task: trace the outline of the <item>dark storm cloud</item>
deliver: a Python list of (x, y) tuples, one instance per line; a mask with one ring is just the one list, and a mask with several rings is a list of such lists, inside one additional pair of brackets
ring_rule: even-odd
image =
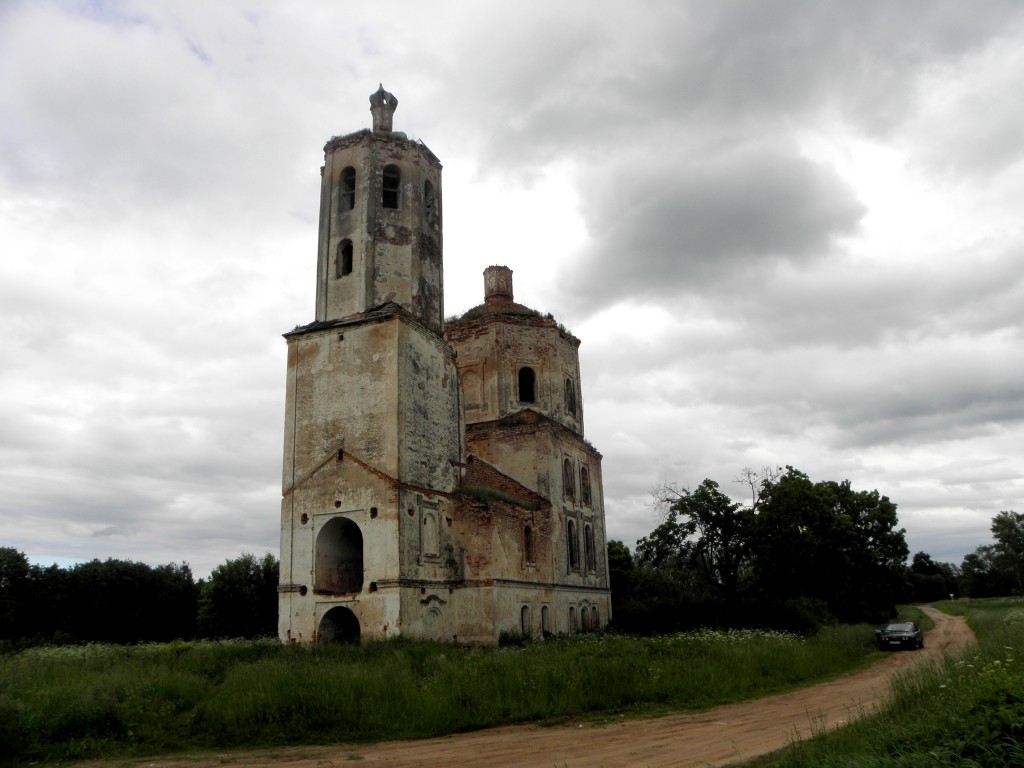
[(888, 264), (885, 255), (870, 261), (836, 257), (775, 272), (755, 282), (736, 275), (733, 290), (718, 290), (705, 297), (720, 305), (729, 317), (737, 337), (742, 336), (752, 345), (781, 349), (789, 347), (828, 347), (837, 351), (891, 344), (915, 345), (929, 339), (951, 339), (1000, 333), (1019, 338), (1023, 330), (1018, 309), (1024, 298), (1024, 263), (1017, 245), (1000, 253), (972, 248), (931, 260), (902, 263), (896, 253)]
[[(854, 234), (863, 209), (848, 186), (831, 170), (817, 165), (796, 149), (799, 133), (809, 124), (826, 117), (867, 136), (889, 137), (920, 108), (922, 79), (983, 50), (996, 36), (1020, 25), (1024, 6), (994, 2), (980, 12), (953, 1), (934, 3), (653, 3), (638, 9), (569, 4), (541, 10), (526, 19), (514, 19), (497, 10), (486, 22), (502, 28), (509, 47), (494, 46), (471, 18), (462, 40), (474, 65), (451, 72), (468, 98), (449, 106), (460, 122), (484, 127), (480, 147), (483, 172), (531, 178), (543, 164), (570, 161), (579, 167), (580, 210), (593, 246), (556, 283), (582, 289), (557, 301), (583, 314), (582, 294), (589, 309), (606, 300), (668, 301), (719, 280), (756, 281), (779, 259), (800, 261), (829, 254), (836, 238)], [(507, 51), (521, 48), (531, 54), (509, 61)], [(1000, 132), (1012, 136), (1015, 122), (1010, 118)]]
[(588, 178), (587, 189), (592, 191), (583, 213), (594, 248), (574, 270), (583, 295), (600, 306), (625, 298), (664, 299), (701, 290), (707, 282), (739, 281), (745, 272), (763, 274), (775, 260), (802, 261), (828, 252), (836, 237), (853, 233), (864, 210), (835, 173), (798, 156), (769, 149), (750, 148), (709, 159), (697, 157), (669, 158), (652, 153), (630, 167), (620, 163)]
[(832, 389), (832, 417), (839, 431), (835, 447), (920, 444), (932, 441), (954, 441), (1001, 431), (1024, 423), (1024, 383), (1008, 371), (1024, 369), (1024, 355), (1011, 348), (979, 349), (980, 344), (966, 344), (953, 356), (949, 347), (931, 355), (916, 355), (901, 363), (893, 354), (882, 369), (867, 372), (857, 381), (850, 382), (847, 387)]
[[(1024, 9), (1015, 2), (987, 3), (982, 9), (953, 0), (938, 2), (761, 2), (750, 0), (730, 3), (661, 2), (595, 7), (594, 3), (524, 4), (536, 13), (523, 15), (521, 6), (489, 10), (484, 20), (468, 16), (460, 38), (463, 59), (451, 62), (451, 75), (468, 98), (449, 105), (461, 122), (473, 119), (486, 128), (483, 149), (485, 167), (523, 171), (523, 164), (544, 163), (570, 156), (596, 162), (604, 155), (649, 142), (660, 131), (758, 136), (824, 111), (868, 133), (884, 135), (903, 122), (917, 103), (919, 78), (942, 63), (955, 61), (990, 43), (992, 37), (1019, 25)], [(501, 30), (508, 45), (496, 46), (482, 26)]]

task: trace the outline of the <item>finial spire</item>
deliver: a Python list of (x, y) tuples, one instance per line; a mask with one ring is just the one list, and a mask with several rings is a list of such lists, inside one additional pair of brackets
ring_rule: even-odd
[(392, 132), (392, 126), (393, 114), (397, 107), (398, 101), (394, 95), (384, 90), (383, 85), (380, 84), (378, 90), (369, 97), (373, 122), (373, 132)]

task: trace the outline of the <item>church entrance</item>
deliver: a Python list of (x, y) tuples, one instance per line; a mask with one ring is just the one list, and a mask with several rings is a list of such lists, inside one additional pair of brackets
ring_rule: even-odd
[(350, 609), (342, 606), (338, 606), (331, 609), (325, 614), (319, 625), (318, 635), (320, 643), (341, 642), (359, 643), (360, 639), (360, 627), (358, 619)]

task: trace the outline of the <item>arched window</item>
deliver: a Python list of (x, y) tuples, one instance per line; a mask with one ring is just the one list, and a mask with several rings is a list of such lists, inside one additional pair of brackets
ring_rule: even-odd
[(523, 636), (528, 637), (532, 634), (532, 629), (529, 606), (523, 605), (521, 609), (521, 632)]
[(384, 167), (382, 177), (382, 208), (398, 209), (400, 200), (401, 172), (397, 165), (390, 164)]
[(426, 222), (433, 225), (437, 223), (437, 203), (436, 196), (433, 185), (429, 180), (424, 180), (424, 187), (423, 197), (424, 205), (424, 217)]
[(533, 540), (533, 533), (531, 528), (528, 524), (524, 529), (523, 540), (524, 559), (528, 563), (534, 563)]
[(357, 524), (345, 517), (337, 517), (328, 521), (318, 533), (315, 544), (314, 591), (332, 593), (347, 593), (361, 591), (363, 583), (363, 537)]
[(569, 520), (567, 524), (567, 550), (569, 565), (569, 569), (579, 569), (579, 547), (577, 531), (574, 521)]
[(550, 633), (549, 616), (548, 608), (546, 605), (541, 607), (541, 629), (543, 634), (546, 635)]
[(532, 368), (523, 366), (519, 371), (518, 376), (519, 402), (536, 402), (535, 379), (535, 373)]
[(591, 525), (586, 525), (584, 529), (584, 539), (585, 559), (586, 569), (590, 571), (596, 571), (596, 552), (593, 531)]
[(582, 605), (580, 609), (581, 626), (583, 631), (587, 632), (591, 630), (590, 613), (587, 605)]
[(581, 466), (580, 473), (580, 488), (581, 502), (586, 505), (591, 505), (591, 489), (588, 469)]
[(344, 212), (354, 209), (355, 201), (356, 177), (356, 172), (354, 168), (350, 166), (343, 169), (341, 173), (340, 180), (339, 211)]
[(573, 469), (570, 459), (566, 458), (563, 462), (563, 492), (565, 497), (571, 499), (575, 499), (575, 481)]
[(576, 414), (576, 405), (575, 386), (571, 378), (567, 378), (565, 381), (565, 401), (567, 412), (575, 417)]
[(353, 246), (351, 240), (345, 239), (338, 244), (336, 258), (336, 277), (342, 277), (351, 273), (353, 268)]
[(578, 627), (577, 620), (576, 611), (574, 606), (570, 606), (568, 610), (569, 614), (569, 632), (574, 633), (578, 632)]
[(598, 631), (601, 629), (599, 609), (596, 605), (591, 607), (592, 620), (593, 628)]

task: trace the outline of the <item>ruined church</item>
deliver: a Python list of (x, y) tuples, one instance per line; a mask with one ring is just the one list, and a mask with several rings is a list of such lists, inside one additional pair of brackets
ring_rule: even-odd
[(611, 619), (600, 453), (585, 439), (577, 339), (551, 317), (514, 302), (512, 270), (500, 265), (485, 269), (483, 302), (455, 320), (443, 317), (442, 165), (425, 144), (391, 128), (397, 100), (382, 87), (370, 97), (373, 127), (328, 140), (322, 169), (314, 320), (285, 334), (288, 350), (279, 593), (279, 637), (287, 643), (407, 637), (492, 645), (506, 632), (534, 637), (599, 629)]

